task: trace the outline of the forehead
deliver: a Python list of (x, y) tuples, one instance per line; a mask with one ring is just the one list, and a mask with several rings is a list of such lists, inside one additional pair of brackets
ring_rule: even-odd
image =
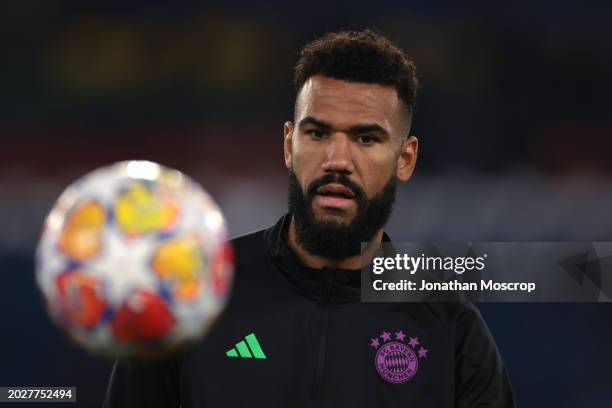
[(360, 123), (376, 123), (391, 132), (395, 131), (401, 123), (403, 111), (403, 107), (394, 87), (376, 84), (354, 83), (322, 76), (313, 76), (305, 83), (298, 96), (296, 104), (296, 122), (308, 116), (330, 123), (335, 127), (351, 126)]

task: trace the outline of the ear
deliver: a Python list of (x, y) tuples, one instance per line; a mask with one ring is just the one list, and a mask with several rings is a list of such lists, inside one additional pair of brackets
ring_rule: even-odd
[(292, 138), (294, 126), (291, 121), (287, 121), (284, 125), (284, 154), (285, 164), (287, 169), (291, 170), (292, 160), (292, 154), (293, 138)]
[(418, 150), (418, 140), (415, 136), (411, 136), (402, 142), (401, 148), (397, 163), (396, 175), (397, 179), (403, 182), (407, 181), (412, 175), (416, 162)]

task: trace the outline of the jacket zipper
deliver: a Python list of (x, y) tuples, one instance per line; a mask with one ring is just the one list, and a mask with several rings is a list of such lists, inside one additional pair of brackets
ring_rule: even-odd
[(321, 332), (319, 338), (318, 351), (312, 395), (314, 399), (320, 399), (322, 392), (323, 380), (326, 358), (327, 339), (329, 327), (329, 315), (330, 311), (326, 304), (329, 302), (334, 284), (329, 280), (325, 278), (323, 285), (323, 301), (320, 305), (321, 321)]

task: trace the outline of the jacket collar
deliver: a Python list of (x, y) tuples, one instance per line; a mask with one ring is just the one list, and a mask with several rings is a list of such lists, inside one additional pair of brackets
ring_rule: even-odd
[[(291, 284), (303, 295), (323, 304), (338, 304), (360, 301), (361, 277), (361, 269), (322, 268), (320, 269), (308, 267), (302, 264), (298, 257), (288, 244), (287, 237), (288, 228), (291, 222), (291, 214), (285, 214), (277, 223), (264, 232), (264, 237), (269, 255), (280, 271)], [(388, 235), (383, 232), (383, 242), (390, 242)]]

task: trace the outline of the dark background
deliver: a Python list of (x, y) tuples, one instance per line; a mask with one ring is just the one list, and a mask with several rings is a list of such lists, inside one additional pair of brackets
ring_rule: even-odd
[[(420, 154), (414, 178), (399, 190), (396, 209), (388, 230), (394, 240), (553, 241), (612, 241), (612, 91), (612, 7), (610, 3), (554, 1), (468, 2), (387, 1), (338, 3), (315, 1), (289, 4), (276, 0), (255, 7), (246, 1), (205, 2), (47, 1), (21, 0), (0, 3), (0, 268), (2, 333), (0, 341), (0, 386), (77, 386), (80, 406), (100, 406), (111, 364), (72, 346), (47, 318), (33, 280), (33, 254), (45, 214), (66, 185), (91, 169), (119, 160), (144, 158), (180, 169), (200, 181), (222, 206), (233, 235), (267, 226), (285, 211), (286, 177), (282, 156), (282, 122), (291, 118), (293, 105), (292, 68), (302, 45), (330, 30), (378, 28), (403, 47), (416, 62), (422, 87), (417, 103), (413, 132), (420, 140)], [(479, 304), (507, 365), (520, 407), (612, 407), (612, 304), (594, 304)]]

